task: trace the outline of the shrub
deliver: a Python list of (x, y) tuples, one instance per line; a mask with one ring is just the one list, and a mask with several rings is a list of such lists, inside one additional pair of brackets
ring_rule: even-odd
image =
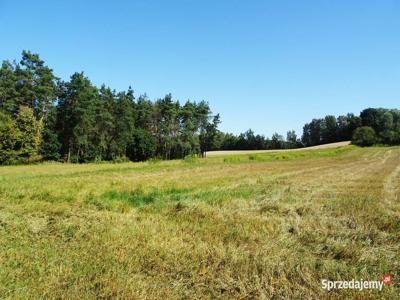
[(399, 133), (390, 130), (386, 130), (381, 133), (380, 136), (382, 143), (386, 144), (387, 145), (395, 145), (400, 143), (400, 138)]
[(356, 145), (364, 147), (367, 146), (372, 146), (376, 141), (376, 135), (374, 129), (368, 126), (364, 126), (356, 129), (353, 135), (352, 139), (352, 143)]

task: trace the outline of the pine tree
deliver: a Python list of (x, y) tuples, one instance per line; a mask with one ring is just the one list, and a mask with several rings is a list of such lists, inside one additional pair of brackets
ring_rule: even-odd
[(95, 132), (95, 119), (96, 106), (98, 103), (98, 97), (97, 90), (83, 73), (76, 73), (71, 76), (70, 81), (62, 84), (59, 100), (59, 105), (58, 116), (59, 122), (58, 127), (61, 133), (62, 150), (68, 162), (80, 162), (89, 161), (95, 158), (95, 152), (90, 140)]

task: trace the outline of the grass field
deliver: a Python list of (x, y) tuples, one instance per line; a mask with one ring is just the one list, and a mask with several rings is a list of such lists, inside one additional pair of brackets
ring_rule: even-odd
[(52, 164), (0, 167), (0, 299), (115, 299), (248, 299), (373, 298), (397, 299), (400, 294), (400, 289), (389, 285), (381, 291), (325, 290), (321, 289), (321, 279), (344, 280), (380, 280), (385, 273), (400, 272), (400, 148), (360, 148), (346, 146), (342, 148), (208, 157), (204, 159), (189, 158), (179, 161), (114, 164), (90, 164), (84, 165)]
[[(274, 152), (284, 152), (303, 151), (306, 149), (304, 148), (296, 148), (292, 149), (286, 149), (264, 150), (225, 150), (211, 151), (207, 152), (207, 157), (216, 156), (224, 156), (234, 154), (236, 155), (241, 154), (269, 153)], [(319, 145), (315, 146), (307, 147), (307, 150), (316, 150), (334, 148), (350, 145), (351, 141), (341, 141), (343, 142), (339, 142)]]

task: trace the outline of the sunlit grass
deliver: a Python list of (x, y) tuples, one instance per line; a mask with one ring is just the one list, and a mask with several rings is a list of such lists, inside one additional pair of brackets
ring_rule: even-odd
[(361, 291), (335, 290), (328, 293), (321, 288), (320, 279), (361, 279), (380, 280), (383, 274), (397, 272), (400, 268), (397, 257), (400, 250), (400, 208), (399, 199), (400, 177), (400, 148), (359, 148), (348, 146), (342, 148), (279, 153), (263, 153), (204, 158), (187, 157), (183, 160), (136, 163), (71, 165), (67, 164), (53, 164), (0, 167), (0, 298), (19, 299), (56, 298), (118, 298), (129, 299), (224, 298), (228, 299), (275, 298), (379, 298), (396, 299), (400, 290), (390, 285), (381, 292), (370, 290)]

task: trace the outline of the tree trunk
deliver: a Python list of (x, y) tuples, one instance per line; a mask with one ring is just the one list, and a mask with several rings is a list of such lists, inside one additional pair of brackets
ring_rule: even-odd
[(69, 145), (67, 160), (68, 163), (70, 163), (71, 149)]

